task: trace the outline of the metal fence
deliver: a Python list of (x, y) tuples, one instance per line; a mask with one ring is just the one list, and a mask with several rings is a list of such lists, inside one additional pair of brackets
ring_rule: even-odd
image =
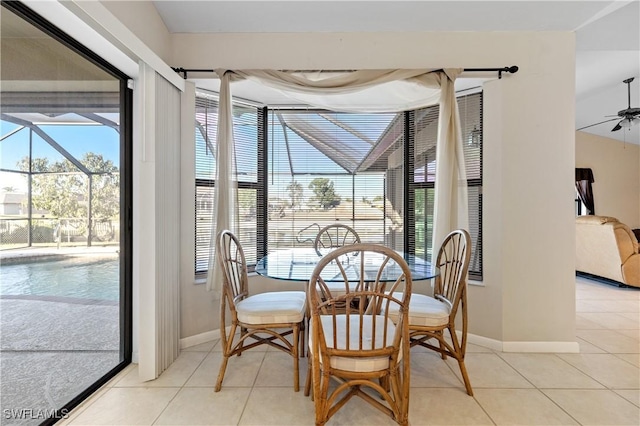
[(36, 245), (41, 246), (79, 245), (106, 244), (119, 244), (119, 220), (93, 220), (90, 238), (89, 236), (87, 219), (69, 218), (1, 218), (0, 223), (0, 249), (7, 249), (25, 247)]

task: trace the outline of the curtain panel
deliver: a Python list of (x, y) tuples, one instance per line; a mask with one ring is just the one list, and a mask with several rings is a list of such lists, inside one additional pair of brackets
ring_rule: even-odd
[(588, 181), (591, 183), (595, 182), (594, 181), (594, 177), (592, 169), (588, 168), (576, 168), (575, 171), (575, 180), (576, 182), (584, 180)]
[(588, 168), (575, 168), (575, 183), (578, 194), (581, 201), (586, 207), (588, 215), (595, 215), (595, 206), (592, 185), (594, 178), (592, 169)]
[(229, 83), (232, 77), (231, 73), (224, 73), (220, 76), (221, 82), (219, 100), (218, 129), (216, 143), (216, 167), (215, 188), (213, 212), (213, 228), (211, 233), (209, 267), (207, 278), (207, 289), (215, 292), (215, 297), (221, 296), (222, 282), (222, 269), (219, 264), (216, 247), (218, 232), (227, 229), (235, 232), (235, 217), (238, 210), (236, 205), (237, 195), (237, 181), (234, 166), (235, 151), (234, 146), (232, 105), (232, 97)]
[[(138, 234), (134, 234), (134, 258), (141, 260), (134, 265), (133, 274), (139, 282), (138, 292), (133, 296), (135, 305), (134, 314), (138, 316), (138, 329), (133, 331), (138, 335), (138, 374), (141, 381), (153, 380), (166, 370), (179, 355), (180, 331), (180, 242), (179, 227), (175, 225), (180, 222), (180, 204), (176, 202), (180, 197), (180, 170), (181, 160), (179, 143), (181, 128), (181, 92), (146, 63), (140, 62), (140, 99), (144, 99), (144, 110), (138, 155), (138, 189), (141, 201), (137, 213), (141, 219)], [(136, 242), (136, 235), (142, 236)]]
[[(363, 70), (348, 72), (303, 73), (272, 70), (216, 70), (221, 80), (217, 152), (216, 202), (214, 208), (214, 225), (207, 283), (207, 288), (219, 295), (221, 291), (221, 279), (215, 246), (215, 237), (221, 229), (233, 229), (230, 220), (237, 212), (233, 196), (237, 183), (231, 169), (233, 150), (231, 82), (243, 79), (250, 79), (284, 92), (289, 96), (311, 106), (335, 111), (368, 113), (375, 112), (396, 112), (429, 106), (440, 102), (439, 130), (437, 143), (434, 230), (434, 254), (445, 236), (453, 229), (462, 228), (468, 229), (468, 210), (465, 167), (459, 116), (453, 83), (463, 69), (432, 70), (428, 69), (398, 70)], [(386, 99), (390, 101), (382, 109), (379, 105), (379, 99)], [(378, 99), (377, 105), (368, 104), (366, 99)]]
[(438, 134), (436, 146), (436, 167), (433, 230), (432, 247), (432, 253), (438, 253), (440, 246), (449, 232), (461, 228), (469, 231), (468, 210), (468, 200), (466, 170), (459, 114), (457, 101), (455, 96), (454, 81), (441, 75), (440, 85), (441, 89), (439, 113)]

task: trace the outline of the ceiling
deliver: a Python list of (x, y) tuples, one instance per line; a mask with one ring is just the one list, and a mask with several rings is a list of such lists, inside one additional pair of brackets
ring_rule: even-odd
[[(153, 1), (169, 32), (174, 33), (252, 33), (275, 32), (400, 32), (427, 31), (576, 31), (576, 130), (616, 117), (608, 117), (627, 107), (627, 85), (621, 82), (628, 77), (637, 77), (631, 85), (631, 107), (640, 107), (640, 0), (602, 1), (327, 1)], [(587, 132), (640, 145), (640, 126), (636, 125), (630, 129), (611, 132), (616, 122), (612, 121), (583, 129)]]

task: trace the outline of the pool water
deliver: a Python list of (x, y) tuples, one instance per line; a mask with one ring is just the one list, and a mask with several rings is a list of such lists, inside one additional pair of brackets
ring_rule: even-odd
[(69, 297), (73, 298), (115, 301), (119, 300), (119, 260), (115, 258), (103, 259), (72, 258), (63, 260), (34, 262), (15, 264), (3, 264), (0, 268), (0, 295), (24, 295)]

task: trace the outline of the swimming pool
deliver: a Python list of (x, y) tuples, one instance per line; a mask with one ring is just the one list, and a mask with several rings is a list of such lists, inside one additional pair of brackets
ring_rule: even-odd
[(115, 301), (119, 301), (119, 260), (115, 258), (95, 258), (74, 257), (63, 260), (46, 261), (12, 264), (3, 264), (0, 268), (0, 296), (20, 296), (24, 295), (62, 297)]

